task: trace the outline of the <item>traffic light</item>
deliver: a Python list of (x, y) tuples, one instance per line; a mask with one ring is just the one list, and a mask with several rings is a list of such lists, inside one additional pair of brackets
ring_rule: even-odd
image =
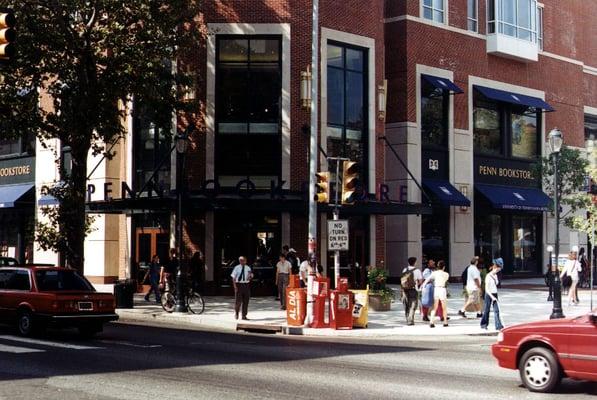
[(349, 161), (343, 161), (342, 176), (342, 191), (341, 204), (350, 204), (355, 202), (356, 192), (357, 188), (359, 185), (359, 179), (358, 172), (359, 166), (357, 162)]
[(328, 203), (330, 196), (330, 172), (319, 172), (315, 174), (317, 178), (315, 200), (319, 203)]
[(14, 28), (16, 21), (13, 11), (9, 9), (0, 9), (0, 61), (6, 62), (11, 60), (14, 56), (16, 52), (14, 42), (16, 38), (16, 32)]

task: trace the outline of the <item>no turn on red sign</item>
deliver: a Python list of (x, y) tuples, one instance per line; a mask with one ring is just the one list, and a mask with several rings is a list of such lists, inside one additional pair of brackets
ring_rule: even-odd
[(348, 220), (328, 220), (328, 251), (344, 251), (349, 250), (349, 225)]

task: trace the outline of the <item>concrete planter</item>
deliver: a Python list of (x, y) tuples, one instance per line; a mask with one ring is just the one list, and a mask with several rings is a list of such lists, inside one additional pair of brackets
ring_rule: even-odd
[(390, 311), (391, 309), (391, 300), (386, 302), (382, 302), (382, 296), (380, 295), (374, 295), (370, 294), (369, 297), (369, 306), (372, 310), (377, 311)]

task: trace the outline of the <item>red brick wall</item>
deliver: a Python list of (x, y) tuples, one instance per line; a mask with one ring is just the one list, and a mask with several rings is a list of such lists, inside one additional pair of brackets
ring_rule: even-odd
[[(388, 122), (416, 121), (416, 65), (420, 64), (454, 71), (456, 83), (465, 90), (464, 94), (455, 96), (455, 129), (468, 129), (468, 76), (475, 76), (545, 91), (546, 99), (557, 111), (546, 115), (546, 132), (556, 126), (564, 130), (567, 144), (578, 146), (584, 145), (583, 128), (583, 106), (597, 104), (597, 76), (586, 74), (580, 65), (540, 55), (538, 62), (523, 63), (486, 54), (486, 41), (471, 36), (412, 21), (399, 21), (386, 25), (386, 74), (391, 77)], [(573, 0), (565, 2), (545, 1), (545, 51), (583, 61), (588, 65), (597, 66), (597, 32), (588, 15), (597, 15), (597, 2), (585, 2)], [(450, 0), (450, 25), (462, 28), (462, 15), (466, 23), (466, 1)], [(485, 7), (480, 8), (480, 25), (484, 25)]]

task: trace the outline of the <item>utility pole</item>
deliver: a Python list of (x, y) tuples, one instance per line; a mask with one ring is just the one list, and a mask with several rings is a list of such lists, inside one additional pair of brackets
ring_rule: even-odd
[(307, 306), (305, 322), (305, 326), (309, 326), (313, 320), (313, 306), (314, 302), (313, 289), (313, 283), (316, 275), (317, 257), (317, 203), (315, 199), (316, 192), (318, 157), (318, 107), (319, 67), (319, 0), (312, 0), (312, 58), (311, 65), (312, 73), (311, 96), (311, 117), (310, 140), (310, 158), (309, 165), (310, 183), (309, 187), (308, 236), (308, 251), (314, 255), (311, 259), (310, 269), (308, 274), (307, 297)]

